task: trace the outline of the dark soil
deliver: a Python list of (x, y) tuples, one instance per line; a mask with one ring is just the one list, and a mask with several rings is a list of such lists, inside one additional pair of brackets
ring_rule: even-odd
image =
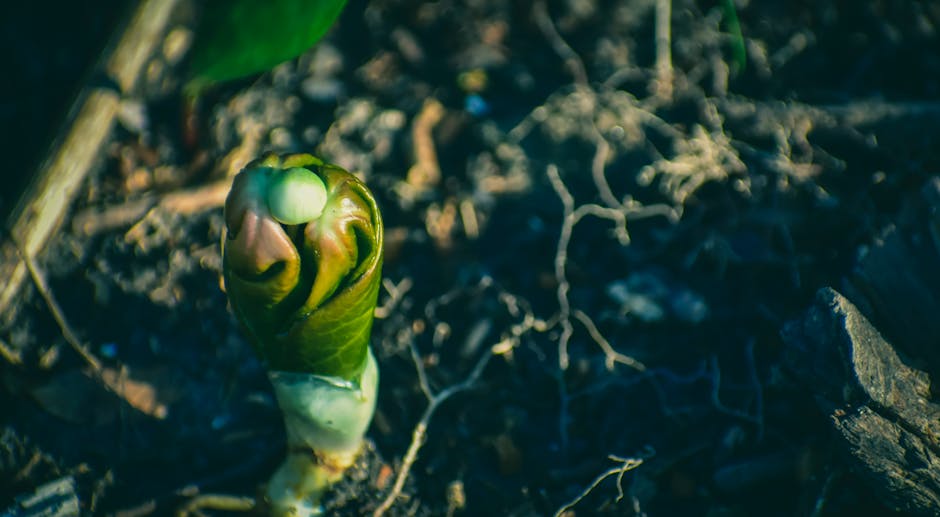
[[(409, 347), (413, 342), (434, 391), (462, 382), (484, 354), (496, 352), (473, 387), (449, 398), (435, 413), (394, 515), (552, 515), (590, 488), (597, 477), (624, 464), (608, 456), (643, 460), (623, 476), (609, 475), (573, 506), (568, 515), (893, 515), (848, 467), (812, 392), (784, 366), (781, 327), (803, 312), (821, 286), (839, 286), (864, 250), (940, 167), (935, 136), (940, 126), (940, 4), (929, 2), (737, 2), (742, 38), (735, 35), (724, 3), (677, 1), (672, 6), (673, 95), (656, 96), (654, 1), (550, 1), (545, 12), (527, 0), (350, 1), (336, 27), (316, 49), (260, 77), (215, 89), (200, 104), (201, 129), (194, 141), (181, 128), (180, 65), (157, 56), (163, 72), (149, 75), (116, 128), (101, 169), (91, 175), (66, 224), (38, 263), (69, 324), (104, 366), (124, 373), (166, 412), (121, 400), (92, 380), (33, 284), (24, 288), (15, 314), (0, 330), (0, 339), (24, 357), (19, 366), (0, 359), (0, 510), (45, 482), (72, 474), (86, 514), (169, 514), (195, 492), (255, 495), (284, 454), (283, 426), (264, 371), (241, 334), (220, 288), (221, 207), (185, 215), (155, 209), (142, 219), (89, 235), (73, 219), (142, 198), (210, 184), (265, 151), (309, 152), (361, 174), (380, 201), (387, 232), (385, 279), (372, 341), (381, 371), (379, 406), (363, 461), (326, 502), (332, 513), (357, 516), (372, 511), (389, 492), (426, 403)], [(407, 173), (416, 160), (413, 124), (433, 97), (445, 108), (432, 133), (442, 178), (423, 185)], [(625, 214), (629, 243), (618, 222), (588, 214), (573, 227), (566, 256), (556, 255), (566, 213), (551, 172), (555, 170), (577, 206), (597, 204), (601, 215)]]

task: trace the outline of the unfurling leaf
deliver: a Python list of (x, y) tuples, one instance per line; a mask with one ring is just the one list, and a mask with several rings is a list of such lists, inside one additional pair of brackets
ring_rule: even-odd
[(250, 164), (236, 176), (225, 206), (227, 235), (223, 244), (223, 267), (225, 286), (235, 314), (245, 327), (255, 349), (271, 370), (307, 373), (352, 380), (361, 373), (365, 365), (381, 274), (383, 229), (379, 212), (372, 194), (362, 182), (347, 171), (306, 154), (282, 156), (270, 155)]

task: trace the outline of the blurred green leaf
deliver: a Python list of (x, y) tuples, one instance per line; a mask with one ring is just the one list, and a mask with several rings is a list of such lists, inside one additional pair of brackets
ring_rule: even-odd
[(336, 20), (347, 0), (206, 0), (193, 44), (186, 91), (189, 96), (196, 97), (208, 87), (221, 82), (262, 72), (299, 55), (319, 41)]
[(731, 36), (732, 56), (732, 73), (736, 74), (744, 70), (747, 60), (747, 55), (745, 42), (741, 28), (734, 0), (722, 0), (722, 13), (727, 29)]

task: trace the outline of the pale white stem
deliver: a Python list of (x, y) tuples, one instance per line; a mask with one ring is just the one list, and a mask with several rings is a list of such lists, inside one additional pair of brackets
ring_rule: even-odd
[(298, 517), (322, 515), (320, 501), (325, 491), (342, 476), (346, 469), (353, 465), (362, 448), (363, 438), (374, 413), (378, 383), (378, 368), (371, 349), (368, 354), (365, 368), (358, 382), (351, 382), (335, 377), (276, 371), (268, 372), (278, 403), (283, 413), (287, 432), (287, 459), (270, 479), (266, 494), (273, 515)]

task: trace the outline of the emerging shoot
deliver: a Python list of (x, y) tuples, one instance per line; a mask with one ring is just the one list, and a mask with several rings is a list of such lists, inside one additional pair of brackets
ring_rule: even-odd
[(226, 291), (233, 310), (266, 367), (286, 423), (288, 457), (270, 481), (265, 494), (273, 515), (319, 515), (321, 495), (355, 462), (374, 411), (379, 369), (368, 345), (381, 275), (383, 232), (381, 219), (373, 196), (361, 181), (347, 171), (306, 154), (282, 156), (270, 155), (251, 163), (237, 175), (225, 204), (226, 236), (223, 241), (223, 272)]

